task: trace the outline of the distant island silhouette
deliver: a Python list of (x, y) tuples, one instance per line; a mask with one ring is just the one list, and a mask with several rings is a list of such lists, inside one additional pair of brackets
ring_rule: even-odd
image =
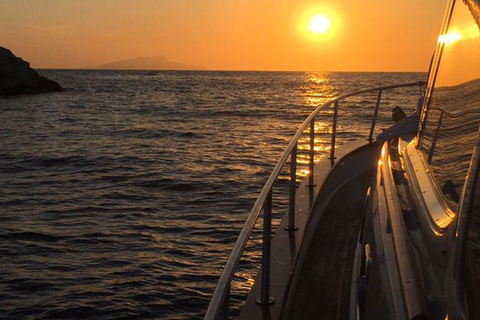
[(159, 55), (160, 56), (148, 57), (140, 57), (124, 60), (117, 61), (101, 65), (95, 68), (96, 69), (128, 70), (205, 70), (205, 68), (201, 66), (190, 65), (186, 65), (178, 62), (171, 61), (163, 56)]

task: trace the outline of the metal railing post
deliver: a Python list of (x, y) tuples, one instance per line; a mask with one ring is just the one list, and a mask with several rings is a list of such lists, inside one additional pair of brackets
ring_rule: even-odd
[(310, 122), (310, 140), (309, 161), (309, 184), (308, 182), (307, 186), (309, 189), (309, 198), (310, 206), (311, 208), (314, 202), (314, 187), (316, 186), (314, 182), (314, 155), (315, 133), (315, 118), (313, 117)]
[(336, 133), (337, 127), (338, 107), (338, 101), (335, 101), (334, 106), (334, 110), (332, 126), (331, 148), (330, 151), (330, 158), (331, 166), (333, 166), (335, 162), (335, 153)]
[(289, 197), (289, 209), (288, 224), (284, 229), (288, 231), (293, 231), (299, 229), (295, 225), (295, 213), (296, 191), (296, 183), (297, 149), (297, 144), (295, 144), (291, 152), (290, 174)]
[(310, 122), (310, 140), (309, 161), (309, 182), (308, 187), (314, 187), (314, 154), (315, 134), (315, 118), (311, 118), (313, 119)]
[(230, 292), (231, 288), (230, 283), (227, 288), (225, 300), (223, 304), (222, 309), (219, 316), (219, 320), (228, 320), (229, 318), (229, 314), (230, 296)]
[(373, 136), (377, 118), (378, 116), (378, 112), (381, 100), (382, 94), (382, 90), (379, 90), (377, 98), (376, 105), (374, 111), (373, 117), (370, 130), (368, 141), (371, 142), (373, 141)]
[(274, 303), (274, 298), (270, 296), (270, 266), (271, 244), (271, 224), (272, 202), (272, 189), (270, 189), (266, 199), (264, 207), (263, 236), (262, 259), (262, 263), (261, 270), (262, 268), (261, 287), (261, 297), (256, 300), (256, 303), (260, 305), (269, 305)]

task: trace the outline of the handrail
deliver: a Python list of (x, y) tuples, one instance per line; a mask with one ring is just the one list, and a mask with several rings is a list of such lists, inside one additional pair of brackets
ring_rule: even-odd
[[(335, 143), (338, 102), (349, 97), (377, 91), (382, 92), (386, 90), (401, 88), (418, 86), (422, 89), (426, 83), (422, 81), (402, 84), (382, 86), (366, 89), (359, 90), (339, 96), (324, 103), (316, 108), (306, 119), (299, 128), (277, 163), (260, 193), (247, 218), (245, 224), (240, 233), (220, 278), (205, 315), (205, 320), (213, 320), (226, 313), (221, 310), (229, 310), (225, 303), (229, 296), (230, 284), (246, 246), (256, 222), (267, 199), (271, 199), (272, 188), (288, 158), (292, 155), (291, 161), (296, 163), (296, 153), (298, 141), (309, 124), (311, 125), (311, 141), (314, 141), (314, 129), (315, 117), (322, 111), (333, 104), (335, 107), (333, 121), (334, 127), (332, 134), (330, 159), (333, 167), (335, 155)], [(260, 304), (268, 304), (272, 301), (268, 294), (268, 289), (269, 283), (262, 282), (262, 295), (258, 302)], [(263, 249), (262, 266), (269, 265), (269, 240), (263, 245), (268, 247)], [(369, 140), (372, 137), (381, 97), (381, 93), (378, 96), (373, 122), (370, 133)], [(264, 224), (270, 225), (271, 214), (265, 214)], [(289, 225), (287, 231), (295, 231), (295, 225)], [(269, 201), (266, 212), (271, 210), (271, 200)], [(292, 202), (290, 206), (289, 214), (294, 214), (294, 210), (292, 210)], [(310, 155), (314, 153), (313, 143), (310, 148)], [(267, 232), (264, 227), (264, 239), (270, 239), (265, 237), (265, 232), (271, 233), (269, 229)], [(296, 183), (296, 177), (291, 181), (291, 185)], [(313, 183), (309, 183), (309, 188), (313, 190)], [(310, 168), (313, 168), (313, 163), (310, 163)], [(310, 162), (314, 162), (311, 155)], [(312, 170), (308, 173), (313, 176)], [(313, 203), (312, 198), (309, 203)], [(268, 279), (269, 275), (264, 276)], [(292, 218), (288, 221), (294, 221)], [(263, 288), (266, 284), (267, 288)]]

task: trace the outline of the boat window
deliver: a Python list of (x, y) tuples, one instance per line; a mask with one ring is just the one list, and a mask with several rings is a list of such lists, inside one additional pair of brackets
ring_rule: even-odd
[(455, 209), (459, 199), (468, 169), (480, 122), (480, 36), (479, 27), (476, 21), (480, 21), (480, 13), (468, 2), (456, 1), (451, 19), (438, 40), (440, 44), (441, 55), (433, 81), (429, 81), (432, 90), (427, 102), (428, 107), (420, 143), (420, 147), (430, 165), (431, 170), (450, 205)]

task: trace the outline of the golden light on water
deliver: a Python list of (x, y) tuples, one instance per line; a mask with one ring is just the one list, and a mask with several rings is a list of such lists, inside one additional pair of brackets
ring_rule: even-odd
[[(303, 94), (305, 101), (306, 106), (316, 107), (324, 103), (333, 98), (332, 92), (336, 89), (330, 84), (329, 74), (325, 73), (316, 73), (310, 72), (305, 75), (305, 79), (304, 94)], [(318, 128), (315, 129), (317, 132)]]
[[(304, 105), (312, 111), (318, 106), (325, 102), (333, 97), (335, 89), (330, 82), (329, 73), (317, 73), (311, 72), (305, 74), (305, 85), (301, 88), (303, 89)], [(327, 110), (319, 115), (315, 122), (315, 127), (314, 162), (317, 163), (322, 160), (327, 159), (330, 153), (331, 145), (331, 134), (332, 130), (331, 123), (331, 110)], [(298, 147), (299, 153), (297, 156), (297, 163), (299, 166), (297, 169), (297, 177), (301, 179), (309, 174), (308, 166), (310, 161), (309, 150), (310, 152), (310, 127), (308, 126), (304, 132), (303, 136), (299, 140)]]
[(233, 281), (232, 284), (232, 289), (247, 291), (251, 289), (255, 283), (255, 279), (253, 274), (248, 273), (242, 272), (244, 273), (237, 273), (236, 276), (236, 280), (238, 281)]
[(309, 175), (310, 172), (309, 169), (301, 169), (297, 171), (298, 176), (302, 178), (303, 178)]

